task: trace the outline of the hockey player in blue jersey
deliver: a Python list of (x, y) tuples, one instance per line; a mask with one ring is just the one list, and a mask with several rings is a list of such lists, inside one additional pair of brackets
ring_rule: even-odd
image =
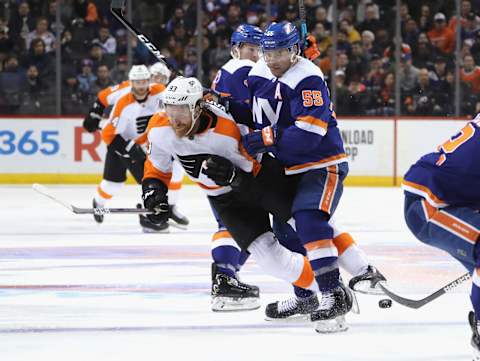
[[(341, 286), (337, 260), (338, 252), (333, 243), (333, 229), (328, 223), (337, 206), (343, 190), (342, 183), (348, 172), (348, 163), (330, 99), (329, 92), (320, 69), (308, 60), (299, 56), (300, 38), (294, 25), (290, 23), (274, 23), (267, 28), (261, 41), (262, 60), (258, 61), (249, 73), (248, 82), (253, 119), (257, 130), (243, 137), (243, 145), (250, 155), (254, 156), (265, 153), (271, 153), (284, 165), (286, 174), (295, 179), (297, 190), (292, 209), (297, 234), (306, 250), (322, 296), (320, 307), (311, 314), (311, 319), (320, 321), (320, 327), (325, 327), (325, 320), (336, 320), (329, 327), (343, 328), (344, 316), (348, 311), (346, 289)], [(307, 299), (314, 296), (310, 291), (296, 297)]]
[(469, 320), (473, 335), (471, 341), (475, 356), (475, 360), (480, 360), (480, 337), (479, 332), (480, 320), (480, 250), (478, 244), (480, 229), (480, 161), (478, 157), (480, 150), (480, 114), (465, 126), (455, 135), (439, 146), (437, 151), (425, 155), (412, 165), (404, 177), (402, 185), (405, 195), (404, 213), (406, 222), (412, 233), (421, 241), (431, 246), (444, 250), (465, 266), (472, 275), (473, 281), (470, 296), (474, 311), (469, 313)]
[[(237, 278), (237, 273), (248, 258), (248, 253), (241, 250), (225, 227), (212, 206), (213, 212), (218, 224), (218, 231), (212, 236), (211, 252), (213, 260), (212, 269), (212, 311), (252, 310), (260, 307), (258, 295), (258, 287), (252, 285), (229, 282), (230, 277)], [(233, 33), (231, 37), (231, 53), (232, 57), (218, 72), (212, 84), (211, 88), (223, 96), (228, 97), (240, 102), (248, 101), (248, 90), (246, 84), (246, 80), (249, 72), (257, 60), (261, 38), (263, 33), (260, 28), (247, 24), (241, 24)]]

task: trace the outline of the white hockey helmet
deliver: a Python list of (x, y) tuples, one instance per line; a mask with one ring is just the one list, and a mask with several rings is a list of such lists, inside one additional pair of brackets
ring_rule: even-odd
[(195, 108), (198, 103), (203, 97), (203, 88), (199, 80), (193, 77), (186, 78), (184, 77), (177, 77), (168, 84), (166, 89), (164, 92), (164, 105), (188, 105), (193, 117)]
[(171, 75), (171, 72), (165, 64), (161, 62), (158, 62), (151, 65), (149, 69), (152, 76), (158, 75), (162, 75), (169, 79)]
[(150, 79), (150, 73), (148, 69), (145, 65), (133, 65), (130, 70), (128, 76), (128, 77), (130, 81), (139, 80), (146, 80)]

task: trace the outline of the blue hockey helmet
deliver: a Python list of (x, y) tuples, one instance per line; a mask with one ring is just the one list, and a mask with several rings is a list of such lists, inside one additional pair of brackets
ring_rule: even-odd
[(300, 42), (300, 37), (298, 32), (296, 28), (292, 23), (288, 22), (281, 23), (272, 23), (265, 31), (261, 40), (261, 47), (263, 51), (280, 49), (292, 47)]
[(241, 43), (245, 43), (252, 44), (260, 46), (260, 42), (262, 38), (263, 32), (259, 27), (248, 24), (243, 24), (238, 26), (236, 30), (233, 33), (231, 37), (231, 46), (237, 45)]

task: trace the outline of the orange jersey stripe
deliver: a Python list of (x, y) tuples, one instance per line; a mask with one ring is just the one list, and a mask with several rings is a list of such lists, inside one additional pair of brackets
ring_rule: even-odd
[(149, 158), (145, 161), (144, 170), (144, 175), (143, 179), (149, 178), (153, 178), (161, 180), (166, 186), (168, 186), (170, 182), (172, 176), (172, 172), (166, 173), (162, 172), (154, 167)]
[(317, 126), (327, 130), (328, 126), (328, 123), (322, 120), (312, 116), (307, 115), (309, 116), (301, 116), (297, 117), (297, 120), (303, 122)]
[(231, 234), (227, 231), (219, 231), (215, 233), (212, 238), (212, 242), (213, 242), (219, 239), (226, 238), (232, 238)]
[(307, 243), (306, 245), (305, 243), (305, 247), (307, 251), (311, 251), (320, 248), (327, 248), (334, 247), (332, 240), (333, 239), (322, 239), (324, 240), (319, 240)]
[(337, 155), (326, 158), (316, 162), (311, 162), (293, 166), (285, 168), (289, 171), (299, 170), (317, 165), (325, 164), (326, 163), (344, 158), (346, 158), (346, 153), (342, 153)]
[(302, 272), (299, 277), (293, 284), (294, 285), (298, 287), (304, 288), (308, 288), (312, 283), (314, 279), (314, 274), (311, 265), (309, 261), (306, 257), (303, 257), (304, 262), (304, 266), (303, 267)]
[(149, 130), (155, 127), (170, 126), (168, 118), (164, 112), (158, 112), (160, 113), (156, 113), (150, 118), (147, 129), (145, 133), (148, 133)]
[(423, 192), (432, 200), (436, 203), (440, 205), (441, 204), (445, 204), (445, 202), (437, 197), (432, 193), (430, 189), (422, 185), (418, 184), (408, 181), (405, 180), (401, 183), (403, 184)]
[(97, 95), (98, 98), (104, 107), (106, 107), (109, 105), (108, 100), (108, 96), (113, 93), (117, 91), (126, 87), (130, 86), (130, 81), (126, 80), (119, 84), (114, 86), (108, 87), (98, 92)]
[(352, 236), (348, 233), (343, 233), (333, 238), (333, 243), (337, 249), (338, 253), (339, 256), (344, 253), (346, 249), (355, 244), (355, 242)]
[(338, 183), (338, 175), (336, 172), (337, 166), (330, 166), (326, 168), (328, 172), (325, 188), (320, 203), (320, 210), (324, 211), (325, 213), (329, 214), (334, 200), (335, 191), (337, 187)]
[(214, 129), (214, 132), (220, 134), (228, 136), (233, 138), (239, 142), (240, 142), (241, 136), (240, 131), (237, 125), (231, 120), (219, 117), (217, 119), (217, 123)]
[(478, 239), (479, 235), (479, 231), (464, 221), (455, 217), (452, 215), (442, 210), (437, 209), (424, 200), (422, 200), (422, 204), (427, 214), (427, 220), (441, 227), (446, 229), (451, 232), (458, 235), (466, 240), (471, 243), (475, 243)]
[(150, 94), (148, 95), (155, 95), (159, 93), (164, 91), (165, 90), (165, 86), (163, 84), (157, 83), (155, 83), (150, 85)]
[(102, 135), (102, 139), (108, 146), (112, 142), (116, 135), (116, 130), (112, 123), (107, 123), (105, 127), (102, 130), (101, 137)]

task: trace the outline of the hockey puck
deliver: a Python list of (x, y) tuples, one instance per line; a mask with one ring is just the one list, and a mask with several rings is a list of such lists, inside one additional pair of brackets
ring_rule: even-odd
[(380, 308), (390, 308), (392, 305), (392, 300), (388, 299), (384, 299), (380, 300), (378, 304)]

